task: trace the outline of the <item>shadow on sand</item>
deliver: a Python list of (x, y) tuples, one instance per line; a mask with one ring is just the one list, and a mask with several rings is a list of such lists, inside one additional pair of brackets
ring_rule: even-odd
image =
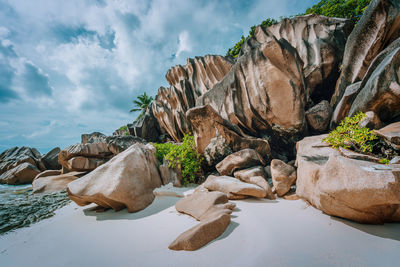
[(400, 223), (386, 223), (382, 225), (361, 224), (344, 219), (336, 217), (331, 216), (331, 219), (342, 223), (359, 230), (368, 234), (370, 234), (378, 237), (400, 241)]
[(140, 211), (132, 213), (129, 213), (126, 208), (117, 212), (113, 210), (109, 210), (102, 212), (97, 212), (93, 210), (93, 207), (82, 210), (86, 216), (93, 216), (97, 218), (95, 219), (99, 221), (108, 220), (135, 220), (150, 216), (158, 213), (175, 205), (175, 203), (181, 199), (177, 197), (165, 196), (161, 196), (155, 198), (152, 204)]

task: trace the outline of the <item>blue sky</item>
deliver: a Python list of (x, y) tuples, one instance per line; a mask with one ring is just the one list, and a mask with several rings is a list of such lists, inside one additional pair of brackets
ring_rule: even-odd
[(269, 17), (277, 18), (303, 12), (319, 0), (306, 0), (212, 1), (166, 0), (144, 1), (70, 0), (66, 1), (52, 0), (0, 0), (0, 151), (13, 146), (27, 146), (36, 147), (43, 153), (56, 146), (63, 148), (80, 141), (80, 134), (99, 131), (109, 135), (117, 128), (134, 120), (136, 115), (128, 112), (132, 106), (131, 99), (144, 92), (154, 96), (160, 86), (166, 86), (165, 74), (171, 66), (186, 63), (186, 58), (208, 54), (224, 54), (243, 35), (247, 35), (250, 27)]

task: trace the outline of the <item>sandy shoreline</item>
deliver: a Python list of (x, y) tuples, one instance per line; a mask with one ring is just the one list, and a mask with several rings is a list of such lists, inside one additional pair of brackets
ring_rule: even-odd
[(168, 245), (181, 233), (197, 223), (193, 218), (177, 213), (173, 205), (180, 198), (169, 196), (158, 196), (150, 206), (141, 212), (131, 214), (124, 210), (119, 212), (109, 211), (102, 213), (95, 213), (87, 207), (78, 207), (74, 202), (57, 211), (54, 217), (25, 228), (0, 236), (0, 266), (224, 266), (391, 266), (398, 265), (400, 250), (400, 224), (370, 225), (363, 225), (325, 215), (312, 207), (308, 206), (301, 200), (291, 201), (280, 199), (274, 201), (263, 199), (254, 199), (234, 201), (237, 205), (232, 217), (231, 224), (222, 236), (197, 251), (191, 252), (169, 250)]

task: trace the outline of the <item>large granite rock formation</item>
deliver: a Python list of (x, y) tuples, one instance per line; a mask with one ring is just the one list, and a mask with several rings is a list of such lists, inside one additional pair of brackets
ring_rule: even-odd
[(152, 203), (154, 198), (153, 191), (155, 188), (161, 186), (162, 182), (157, 167), (158, 162), (155, 153), (155, 148), (149, 144), (145, 145), (140, 143), (136, 143), (123, 152), (114, 157), (109, 161), (83, 177), (68, 184), (67, 190), (69, 197), (79, 205), (83, 206), (91, 203), (95, 203), (104, 208), (112, 208), (116, 211), (127, 207), (128, 212), (134, 212), (143, 209)]
[(73, 181), (81, 177), (87, 173), (85, 172), (71, 172), (64, 174), (42, 175), (41, 176), (42, 173), (36, 176), (32, 183), (32, 189), (34, 194), (39, 193), (50, 193), (64, 190), (66, 189), (68, 184)]
[(271, 161), (271, 175), (274, 188), (279, 198), (285, 195), (289, 191), (291, 187), (294, 183), (296, 179), (296, 171), (294, 167), (280, 160), (276, 159), (275, 159)]
[(220, 236), (226, 229), (230, 223), (230, 215), (235, 206), (235, 203), (229, 203), (226, 195), (220, 192), (195, 191), (196, 192), (177, 202), (175, 206), (177, 211), (191, 216), (200, 222), (199, 224), (186, 231), (180, 235), (170, 244), (169, 249), (176, 250), (186, 250), (191, 251), (196, 250)]
[(298, 16), (288, 19), (283, 19), (278, 23), (267, 28), (258, 25), (255, 31), (255, 38), (260, 43), (270, 42), (274, 37), (278, 40), (282, 38), (289, 42), (297, 51), (303, 62), (303, 69), (306, 86), (309, 91), (309, 95), (315, 104), (323, 100), (329, 100), (334, 90), (337, 79), (339, 75), (339, 68), (342, 60), (347, 38), (353, 27), (351, 20), (314, 15), (307, 15), (305, 16)]
[(160, 128), (165, 129), (168, 134), (176, 141), (180, 141), (184, 134), (190, 132), (191, 128), (190, 124), (187, 120), (185, 114), (188, 109), (195, 106), (196, 99), (214, 86), (217, 82), (221, 80), (230, 69), (232, 65), (231, 62), (220, 56), (207, 55), (204, 57), (197, 57), (193, 59), (188, 59), (186, 66), (180, 66), (180, 65), (173, 67), (167, 72), (166, 77), (170, 85), (170, 88), (161, 87), (152, 105), (153, 113), (160, 125)]
[(47, 170), (43, 163), (41, 154), (34, 148), (24, 147), (13, 147), (13, 148), (6, 150), (0, 154), (0, 183), (15, 184), (31, 183), (35, 176), (42, 171)]
[(278, 40), (272, 37), (271, 41), (263, 43), (259, 46), (247, 52), (239, 58), (236, 63), (224, 78), (210, 90), (198, 99), (197, 104), (202, 105), (210, 104), (222, 118), (241, 128), (245, 132), (254, 136), (270, 135), (274, 140), (275, 150), (285, 150), (283, 144), (288, 143), (292, 144), (297, 138), (303, 134), (306, 128), (305, 114), (306, 97), (303, 70), (303, 62), (294, 48), (284, 39)]
[(400, 85), (399, 81), (400, 77), (400, 38), (396, 40), (380, 53), (376, 57), (372, 62), (367, 72), (361, 82), (354, 83), (347, 87), (335, 110), (332, 118), (331, 127), (336, 126), (345, 116), (352, 116), (361, 111), (366, 112), (370, 111), (374, 112), (379, 120), (385, 123), (389, 123), (396, 119), (400, 114), (400, 95), (399, 91)]
[[(243, 133), (240, 128), (225, 120), (209, 105), (204, 106), (196, 107), (189, 110), (186, 114), (187, 118), (191, 124), (198, 152), (202, 154), (204, 153), (206, 148), (210, 143), (212, 139), (220, 135), (230, 149), (233, 152), (248, 148), (254, 149), (261, 155), (266, 158), (268, 158), (272, 155), (268, 141), (260, 138), (254, 138)], [(216, 163), (217, 159), (216, 158), (209, 161)]]
[(142, 138), (150, 142), (155, 142), (159, 141), (160, 135), (164, 132), (160, 128), (159, 124), (153, 113), (152, 107), (150, 106), (146, 111), (145, 115), (139, 120), (127, 125), (128, 130), (130, 135)]
[(60, 152), (61, 151), (59, 147), (56, 147), (44, 155), (42, 156), (41, 160), (46, 168), (46, 169), (51, 170), (57, 170), (61, 169), (61, 166), (58, 161), (58, 155)]
[(363, 223), (372, 223), (377, 224), (387, 222), (400, 221), (400, 182), (399, 177), (400, 169), (400, 165), (396, 164), (383, 165), (368, 161), (352, 159), (344, 156), (337, 150), (333, 149), (321, 142), (326, 135), (305, 138), (297, 144), (297, 171), (296, 194), (327, 214), (352, 220)]
[(343, 65), (341, 73), (336, 85), (335, 93), (330, 103), (334, 105), (338, 103), (344, 94), (347, 87), (352, 84), (362, 80), (364, 77), (371, 63), (378, 54), (396, 39), (400, 37), (400, 2), (396, 0), (372, 0), (368, 7), (348, 38), (345, 49), (343, 60)]
[(59, 154), (59, 162), (63, 167), (69, 171), (90, 171), (94, 169), (104, 163), (108, 161), (114, 154), (109, 150), (107, 143), (100, 142), (102, 143), (90, 143), (78, 144), (72, 145), (62, 150)]
[(12, 185), (17, 184), (24, 184), (31, 183), (34, 178), (40, 173), (40, 170), (34, 165), (30, 163), (26, 162), (23, 162), (25, 163), (20, 164), (13, 168), (5, 172), (0, 175), (0, 184), (8, 184)]

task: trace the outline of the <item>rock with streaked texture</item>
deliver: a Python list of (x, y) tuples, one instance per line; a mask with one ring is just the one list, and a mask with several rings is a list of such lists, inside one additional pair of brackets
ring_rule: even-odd
[(140, 143), (145, 144), (147, 143), (146, 140), (136, 136), (124, 135), (114, 135), (116, 136), (112, 136), (106, 137), (105, 141), (107, 144), (109, 150), (115, 155), (116, 155), (122, 152), (128, 148), (132, 145), (136, 143)]
[(79, 205), (83, 206), (91, 203), (95, 203), (104, 208), (112, 208), (116, 210), (127, 208), (129, 213), (141, 210), (151, 204), (154, 198), (153, 190), (163, 184), (157, 168), (158, 161), (155, 155), (155, 148), (149, 144), (145, 145), (140, 143), (135, 143), (125, 151), (115, 156), (109, 161), (83, 177), (68, 184), (67, 190), (69, 197)]
[(379, 129), (383, 127), (384, 125), (377, 115), (372, 111), (368, 111), (365, 113), (365, 117), (359, 122), (359, 126), (363, 128), (364, 127), (366, 127), (370, 129)]
[(396, 149), (400, 149), (400, 122), (396, 122), (391, 124), (390, 124), (378, 130), (374, 130), (374, 133), (384, 139), (386, 143), (387, 143)]
[(60, 170), (47, 170), (45, 171), (44, 171), (38, 174), (34, 179), (41, 178), (41, 177), (54, 176), (61, 175), (62, 173), (62, 171)]
[(206, 161), (209, 166), (213, 166), (222, 160), (227, 156), (231, 154), (232, 154), (232, 150), (228, 145), (226, 142), (225, 138), (217, 133), (216, 137), (214, 137), (210, 139), (210, 143), (205, 147), (204, 152), (204, 157)]
[(46, 169), (51, 170), (60, 170), (61, 168), (61, 166), (58, 161), (58, 155), (60, 152), (61, 151), (59, 147), (55, 147), (57, 148), (54, 148), (44, 155), (42, 156), (41, 160), (46, 168)]
[(0, 184), (8, 184), (12, 185), (17, 184), (23, 184), (32, 183), (32, 182), (36, 176), (40, 173), (40, 170), (34, 165), (30, 163), (26, 162), (20, 164), (13, 168), (8, 170), (0, 175)]
[(343, 65), (340, 76), (336, 84), (335, 93), (332, 98), (331, 103), (333, 106), (339, 102), (348, 86), (364, 79), (368, 69), (373, 61), (379, 53), (395, 40), (400, 37), (400, 2), (396, 0), (373, 0), (369, 5), (354, 29), (349, 36), (346, 45), (343, 60)]
[(170, 88), (161, 87), (152, 105), (153, 113), (159, 124), (161, 129), (165, 129), (168, 134), (177, 142), (181, 140), (184, 134), (191, 132), (191, 126), (186, 118), (185, 114), (188, 109), (195, 106), (196, 99), (207, 91), (211, 89), (215, 84), (221, 80), (230, 69), (233, 64), (221, 56), (207, 55), (204, 57), (197, 57), (193, 59), (188, 59), (187, 63), (184, 67), (179, 65), (171, 68), (167, 73), (166, 77), (170, 85)]
[(297, 144), (297, 171), (296, 194), (327, 214), (352, 220), (357, 222), (379, 224), (386, 222), (400, 222), (400, 194), (400, 183), (398, 175), (400, 171), (400, 165), (394, 164), (384, 165), (368, 161), (352, 159), (342, 156), (339, 151), (330, 147), (325, 145), (322, 140), (327, 135), (315, 136), (305, 138)]
[(279, 197), (281, 197), (285, 195), (290, 189), (293, 184), (296, 180), (297, 176), (296, 174), (296, 170), (293, 166), (289, 165), (282, 161), (277, 159), (273, 159), (271, 162), (271, 173), (273, 185), (275, 189), (278, 196)]
[(303, 62), (303, 70), (306, 84), (308, 88), (310, 97), (315, 103), (325, 100), (329, 100), (334, 91), (337, 78), (339, 77), (339, 68), (342, 61), (347, 38), (353, 27), (353, 23), (349, 20), (338, 18), (327, 17), (313, 14), (314, 15), (299, 16), (283, 19), (278, 23), (267, 28), (258, 26), (255, 31), (255, 37), (258, 42), (263, 43), (270, 41), (272, 37), (279, 39), (283, 38), (291, 44), (297, 51)]
[(251, 135), (261, 137), (266, 134), (272, 138), (270, 144), (276, 145), (272, 149), (287, 153), (287, 146), (293, 147), (294, 142), (303, 135), (306, 128), (305, 112), (306, 98), (303, 69), (303, 63), (296, 50), (284, 39), (278, 41), (272, 37), (271, 41), (263, 43), (258, 47), (251, 50), (238, 58), (236, 63), (222, 80), (197, 100), (197, 105), (210, 105), (222, 118), (239, 127)]
[(262, 188), (267, 192), (267, 196), (266, 197), (270, 199), (275, 199), (275, 197), (269, 184), (266, 180), (267, 179), (267, 175), (265, 172), (264, 168), (261, 166), (257, 166), (250, 168), (241, 170), (234, 172), (234, 177), (242, 181), (247, 183), (254, 184)]
[(332, 110), (332, 109), (328, 101), (324, 100), (319, 103), (308, 110), (306, 112), (306, 117), (308, 124), (312, 130), (313, 130), (317, 132), (323, 132), (328, 129), (329, 124), (331, 120)]
[[(201, 154), (205, 153), (207, 146), (210, 145), (212, 139), (219, 136), (221, 142), (225, 142), (232, 152), (236, 152), (248, 148), (256, 150), (262, 157), (269, 158), (271, 155), (271, 150), (268, 141), (260, 138), (255, 138), (244, 134), (242, 130), (228, 121), (223, 119), (210, 105), (206, 105), (189, 109), (186, 115), (192, 126), (194, 138), (195, 140), (197, 151)], [(210, 161), (215, 164), (219, 160), (221, 160), (222, 155), (219, 156), (215, 154), (211, 155), (209, 150), (206, 154), (210, 157)], [(222, 154), (230, 154), (229, 151), (222, 151)]]
[(59, 154), (58, 158), (60, 163), (63, 167), (69, 171), (89, 171), (94, 169), (106, 161), (114, 155), (112, 153), (108, 147), (107, 143), (103, 142), (93, 143), (78, 144), (72, 145), (62, 150)]
[(215, 166), (217, 170), (221, 175), (232, 175), (235, 171), (255, 166), (266, 165), (265, 160), (253, 149), (243, 149), (228, 156), (223, 160)]
[(52, 175), (40, 176), (40, 174), (34, 179), (32, 183), (32, 187), (33, 193), (50, 193), (58, 191), (61, 191), (66, 189), (68, 184), (73, 181), (81, 177), (87, 173), (85, 172), (70, 172), (66, 174), (56, 174)]
[(158, 122), (153, 113), (152, 107), (150, 106), (146, 111), (144, 116), (139, 120), (127, 125), (128, 130), (130, 135), (142, 138), (150, 142), (156, 142), (160, 141), (159, 138), (163, 131), (161, 130)]
[(169, 245), (169, 249), (176, 250), (187, 250), (189, 251), (196, 250), (220, 236), (226, 229), (230, 223), (230, 215), (235, 206), (235, 203), (229, 203), (226, 194), (219, 192), (208, 192), (199, 190), (177, 202), (175, 207), (177, 211), (191, 216), (200, 222), (199, 224), (186, 231), (180, 235)]
[(263, 198), (267, 196), (267, 191), (263, 188), (257, 185), (243, 182), (233, 177), (227, 176), (221, 176), (209, 175), (203, 186), (210, 191), (218, 191), (227, 194), (229, 199), (239, 199), (252, 196), (259, 198)]
[(41, 160), (41, 154), (35, 148), (23, 147), (15, 147), (8, 149), (4, 151), (0, 154), (0, 174), (1, 174), (16, 167), (21, 164), (25, 163), (29, 163), (42, 171), (46, 169)]
[(101, 143), (105, 141), (106, 135), (103, 134), (99, 132), (92, 132), (94, 133), (86, 134), (82, 134), (81, 137), (81, 142), (82, 144), (91, 143)]

